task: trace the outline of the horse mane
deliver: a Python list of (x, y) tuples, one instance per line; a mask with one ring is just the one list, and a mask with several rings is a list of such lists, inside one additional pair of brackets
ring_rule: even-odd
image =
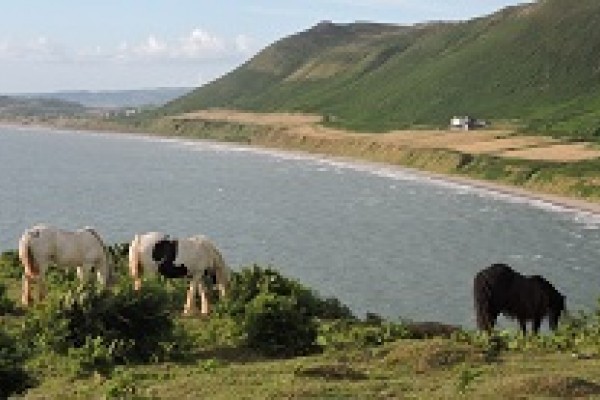
[(89, 232), (91, 234), (95, 237), (105, 250), (106, 250), (106, 246), (104, 242), (101, 237), (95, 229), (91, 227), (86, 227), (82, 229), (84, 230), (83, 231)]
[(107, 273), (107, 279), (109, 282), (112, 280), (113, 270), (112, 265), (110, 261), (110, 254), (107, 247), (102, 238), (96, 230), (91, 227), (87, 226), (83, 228), (83, 231), (90, 233), (100, 244), (102, 246), (106, 261)]

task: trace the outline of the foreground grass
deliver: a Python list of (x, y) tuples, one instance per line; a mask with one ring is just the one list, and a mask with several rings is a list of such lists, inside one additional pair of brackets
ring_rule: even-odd
[[(56, 363), (48, 366), (48, 373), (39, 386), (28, 391), (24, 397), (28, 399), (57, 398), (90, 398), (105, 397), (246, 399), (269, 398), (277, 399), (286, 398), (458, 398), (572, 397), (581, 396), (600, 398), (600, 358), (580, 359), (568, 353), (509, 352), (492, 361), (486, 361), (480, 351), (474, 347), (461, 345), (449, 339), (429, 339), (425, 340), (403, 340), (376, 347), (341, 349), (311, 356), (280, 360), (266, 359), (246, 350), (232, 348), (210, 349), (200, 352), (187, 363), (167, 363), (120, 367), (110, 378), (94, 375), (84, 378), (73, 378)], [(190, 323), (200, 329), (205, 322), (196, 319)]]
[[(188, 344), (185, 356), (174, 361), (155, 361), (117, 365), (109, 371), (81, 369), (80, 358), (41, 350), (31, 353), (24, 368), (33, 378), (32, 384), (21, 396), (25, 399), (49, 399), (134, 398), (141, 399), (202, 398), (219, 399), (354, 398), (358, 399), (433, 398), (522, 398), (575, 397), (600, 398), (600, 307), (583, 334), (583, 325), (572, 324), (558, 334), (535, 339), (502, 332), (497, 343), (486, 336), (437, 324), (390, 323), (373, 316), (362, 321), (349, 319), (320, 321), (318, 340), (321, 349), (307, 356), (289, 358), (267, 357), (244, 346), (236, 331), (234, 321), (226, 314), (216, 313), (209, 318), (176, 318), (176, 323), (183, 329)], [(15, 252), (6, 252), (0, 258), (0, 282), (8, 287), (7, 297), (16, 302), (18, 298), (19, 270)], [(18, 337), (29, 314), (45, 307), (38, 304), (33, 310), (16, 309), (0, 317), (1, 329)], [(51, 280), (51, 290), (60, 291), (62, 283)], [(176, 316), (182, 300), (178, 298)], [(184, 286), (173, 288), (183, 293)]]

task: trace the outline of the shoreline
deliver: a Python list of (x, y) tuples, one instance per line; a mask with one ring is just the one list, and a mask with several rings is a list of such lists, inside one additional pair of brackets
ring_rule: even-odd
[(397, 164), (371, 160), (359, 157), (343, 156), (325, 153), (313, 152), (301, 149), (285, 148), (278, 146), (269, 146), (263, 143), (257, 144), (223, 141), (218, 140), (184, 136), (175, 134), (157, 133), (146, 131), (128, 131), (124, 128), (121, 132), (111, 127), (107, 129), (61, 126), (55, 126), (51, 124), (22, 124), (3, 121), (0, 124), (0, 128), (31, 129), (53, 131), (58, 131), (115, 135), (124, 135), (143, 138), (152, 138), (169, 139), (182, 142), (196, 142), (212, 144), (224, 147), (253, 150), (257, 152), (286, 154), (299, 156), (316, 160), (326, 160), (348, 164), (361, 165), (376, 168), (388, 168), (426, 179), (469, 187), (475, 189), (487, 191), (493, 194), (505, 195), (530, 201), (540, 201), (549, 205), (559, 207), (566, 211), (587, 213), (600, 216), (600, 203), (593, 202), (577, 198), (558, 195), (531, 190), (516, 186), (452, 174), (439, 173)]

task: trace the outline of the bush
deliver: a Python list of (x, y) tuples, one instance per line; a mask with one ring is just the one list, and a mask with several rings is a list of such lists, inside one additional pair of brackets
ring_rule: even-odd
[(2, 315), (14, 312), (16, 308), (15, 304), (12, 300), (7, 297), (6, 288), (7, 287), (0, 282), (0, 315)]
[(413, 338), (413, 334), (405, 324), (386, 321), (381, 321), (374, 323), (368, 320), (364, 321), (354, 320), (336, 320), (321, 324), (319, 327), (319, 334), (318, 341), (321, 346), (331, 349), (356, 348), (360, 348), (368, 346), (377, 346), (400, 339), (404, 339)]
[(247, 346), (270, 356), (286, 356), (303, 355), (308, 353), (316, 348), (317, 328), (315, 320), (301, 309), (296, 298), (292, 296), (282, 296), (270, 293), (261, 293), (246, 306), (243, 321), (243, 327), (246, 334), (246, 342)]
[(20, 279), (23, 271), (18, 255), (18, 251), (12, 250), (10, 251), (6, 251), (0, 254), (0, 277), (11, 279)]
[(25, 357), (24, 353), (17, 345), (16, 340), (2, 331), (0, 331), (0, 398), (6, 398), (12, 394), (16, 393), (20, 393), (32, 385), (32, 378), (27, 374), (23, 368), (23, 364)]
[(344, 306), (336, 299), (323, 299), (297, 281), (284, 277), (278, 272), (270, 268), (262, 268), (255, 265), (232, 275), (228, 300), (217, 307), (217, 311), (230, 317), (237, 323), (241, 330), (241, 334), (247, 346), (270, 356), (287, 356), (302, 355), (316, 349), (317, 329), (316, 319), (344, 319), (353, 320), (354, 318), (348, 307)]
[(294, 280), (282, 276), (279, 272), (269, 268), (262, 268), (254, 264), (252, 267), (242, 269), (239, 273), (232, 273), (228, 301), (220, 309), (233, 316), (244, 314), (245, 306), (262, 293), (268, 293), (280, 296), (295, 298), (298, 309), (303, 313), (310, 316), (325, 319), (339, 319), (354, 318), (349, 308), (334, 298), (322, 299), (311, 290)]
[(168, 296), (162, 288), (148, 284), (137, 293), (128, 285), (119, 286), (114, 293), (89, 284), (67, 290), (64, 294), (50, 297), (43, 306), (31, 312), (27, 317), (24, 329), (24, 337), (34, 346), (43, 350), (49, 350), (62, 354), (67, 354), (79, 361), (82, 371), (96, 370), (105, 373), (114, 365), (135, 362), (143, 362), (163, 360), (180, 354), (181, 345), (185, 344), (185, 337), (180, 337), (168, 309)]

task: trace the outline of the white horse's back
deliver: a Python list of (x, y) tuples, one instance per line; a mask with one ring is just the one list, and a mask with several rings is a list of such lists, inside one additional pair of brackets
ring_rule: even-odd
[(110, 270), (111, 266), (108, 257), (108, 253), (101, 237), (96, 231), (88, 227), (72, 232), (41, 224), (25, 231), (19, 242), (19, 255), (25, 269), (23, 287), (23, 303), (27, 305), (30, 301), (30, 285), (33, 280), (40, 280), (40, 298), (43, 297), (43, 283), (45, 271), (50, 264), (55, 264), (60, 267), (77, 267), (80, 278), (84, 279), (89, 275), (92, 269), (96, 270), (100, 283), (108, 284), (110, 277)]

